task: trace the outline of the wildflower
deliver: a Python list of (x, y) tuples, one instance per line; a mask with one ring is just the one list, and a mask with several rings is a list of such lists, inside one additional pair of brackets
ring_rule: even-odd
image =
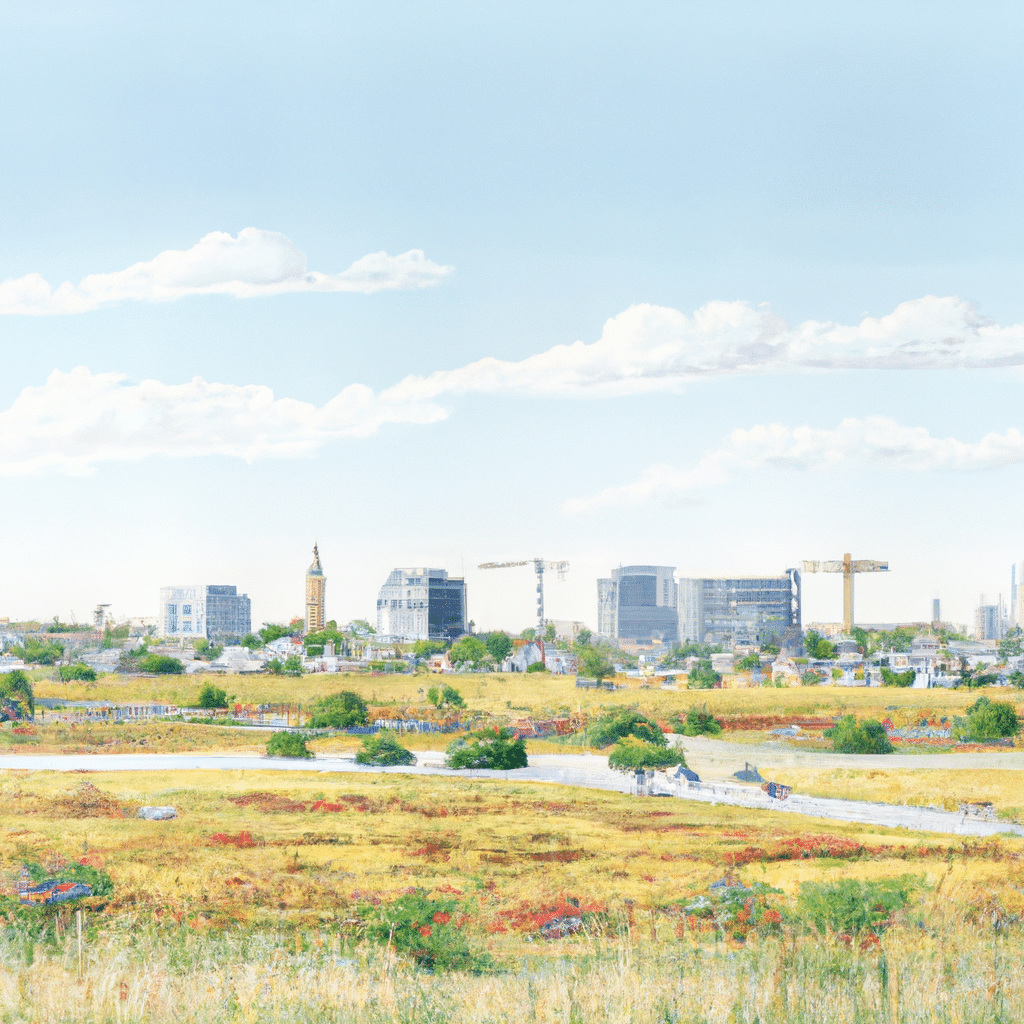
[(419, 933), (422, 937), (427, 938), (431, 936), (432, 930), (431, 926), (425, 925), (418, 928)]
[(433, 915), (432, 921), (437, 924), (447, 924), (451, 919), (451, 915), (448, 913), (439, 911)]

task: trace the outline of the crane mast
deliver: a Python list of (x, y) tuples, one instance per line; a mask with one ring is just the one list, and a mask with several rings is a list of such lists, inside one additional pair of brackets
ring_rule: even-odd
[(538, 629), (538, 634), (543, 634), (546, 622), (544, 611), (544, 592), (543, 583), (545, 570), (551, 570), (556, 572), (560, 580), (564, 579), (570, 564), (566, 561), (546, 561), (540, 557), (534, 559), (503, 562), (490, 562), (479, 564), (478, 569), (495, 569), (533, 565), (536, 576), (536, 601)]

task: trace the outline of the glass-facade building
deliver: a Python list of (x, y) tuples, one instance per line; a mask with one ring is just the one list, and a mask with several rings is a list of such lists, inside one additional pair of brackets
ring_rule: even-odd
[(789, 638), (798, 638), (801, 625), (801, 583), (799, 570), (789, 568), (785, 575), (720, 578), (685, 578), (678, 581), (680, 637), (683, 641), (717, 644), (727, 648), (739, 645), (783, 644)]
[(612, 638), (646, 644), (657, 640), (667, 645), (679, 640), (679, 624), (677, 606), (677, 588), (674, 576), (674, 567), (643, 565), (619, 566), (613, 570), (610, 577), (598, 580), (598, 633)]
[(377, 603), (377, 635), (378, 639), (409, 641), (432, 639), (454, 639), (466, 633), (466, 590), (464, 578), (450, 578), (446, 570), (433, 568), (396, 568), (390, 574), (380, 590)]

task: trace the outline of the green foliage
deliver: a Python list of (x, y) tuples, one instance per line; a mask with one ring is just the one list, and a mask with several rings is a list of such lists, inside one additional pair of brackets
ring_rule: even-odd
[(713, 669), (711, 660), (702, 658), (688, 676), (688, 685), (690, 689), (710, 689), (722, 681), (722, 676)]
[(206, 683), (201, 688), (199, 693), (197, 706), (204, 709), (227, 708), (229, 703), (229, 699), (225, 689), (216, 687), (210, 683)]
[(1013, 657), (1017, 657), (1024, 653), (1024, 631), (1018, 626), (1014, 626), (1009, 629), (1004, 637), (1000, 642), (998, 646), (998, 650), (999, 658), (1004, 661), (1008, 658)]
[(75, 680), (91, 682), (97, 680), (97, 674), (95, 670), (84, 664), (80, 663), (58, 667), (58, 672), (61, 681), (66, 682)]
[(760, 670), (761, 665), (758, 653), (751, 653), (738, 661), (735, 666), (737, 670), (744, 671), (751, 671)]
[(303, 734), (296, 732), (280, 731), (271, 734), (266, 747), (266, 753), (268, 757), (296, 758), (303, 758), (308, 759), (314, 756), (308, 749)]
[(250, 632), (241, 638), (240, 645), (252, 650), (256, 650), (265, 645), (261, 636)]
[(871, 637), (867, 630), (860, 627), (854, 626), (851, 631), (851, 635), (861, 652), (866, 655), (870, 654), (872, 649), (871, 641)]
[(556, 638), (556, 628), (553, 622), (548, 622), (545, 627), (544, 636), (544, 640), (548, 642), (553, 642)]
[(592, 631), (584, 627), (584, 628), (579, 631), (576, 637), (575, 644), (579, 647), (585, 647), (590, 644), (593, 636)]
[(773, 655), (777, 656), (780, 652), (779, 645), (773, 642), (769, 642), (761, 645), (760, 648), (760, 653), (763, 655)]
[(349, 624), (353, 633), (360, 637), (365, 638), (376, 634), (376, 629), (365, 619), (355, 619)]
[(453, 666), (459, 664), (468, 664), (475, 666), (482, 664), (488, 656), (488, 650), (484, 643), (476, 637), (466, 636), (456, 642), (451, 648), (449, 654), (449, 659)]
[(656, 722), (635, 710), (629, 709), (622, 709), (597, 722), (587, 729), (587, 741), (594, 746), (601, 748), (609, 746), (621, 738), (631, 736), (662, 747), (667, 746), (667, 740)]
[(413, 653), (417, 658), (424, 659), (428, 658), (433, 655), (443, 653), (448, 647), (447, 643), (443, 641), (433, 640), (418, 640), (413, 645)]
[(809, 657), (821, 660), (833, 660), (836, 656), (836, 645), (832, 643), (813, 630), (807, 630), (804, 639), (804, 646)]
[(32, 884), (37, 885), (52, 878), (57, 878), (62, 881), (79, 883), (89, 885), (94, 896), (107, 896), (113, 892), (114, 886), (110, 875), (87, 864), (69, 863), (56, 872), (49, 872), (42, 865), (32, 862), (25, 863)]
[(35, 637), (27, 636), (21, 645), (14, 645), (10, 650), (28, 664), (51, 665), (63, 656), (64, 646), (58, 641), (43, 641)]
[(798, 911), (821, 935), (838, 934), (853, 936), (869, 931), (878, 934), (890, 923), (891, 915), (905, 907), (914, 893), (925, 886), (923, 878), (905, 874), (895, 878), (871, 880), (845, 879), (826, 882), (802, 882), (799, 889)]
[(262, 645), (265, 645), (283, 637), (292, 635), (291, 629), (287, 626), (280, 624), (265, 624), (259, 631), (259, 635), (262, 641)]
[(0, 698), (5, 698), (17, 701), (24, 705), (30, 715), (34, 712), (34, 695), (31, 683), (26, 673), (19, 669), (15, 669), (5, 674), (0, 674)]
[(283, 673), (284, 667), (281, 661), (277, 658), (272, 658), (266, 664), (266, 668), (269, 673), (273, 675), (279, 675)]
[(609, 658), (596, 648), (591, 646), (585, 646), (578, 652), (579, 665), (582, 675), (600, 680), (615, 675), (615, 668)]
[(378, 906), (363, 904), (359, 909), (366, 938), (383, 945), (410, 959), (423, 969), (430, 971), (458, 971), (476, 974), (491, 970), (494, 966), (490, 954), (473, 950), (462, 930), (465, 909), (455, 898), (431, 898), (422, 890), (401, 895), (395, 902)]
[(1008, 680), (1011, 684), (1020, 689), (1024, 688), (1024, 673), (1019, 670), (1016, 670), (1008, 676)]
[(546, 666), (541, 661), (530, 665), (526, 669), (527, 673), (541, 673), (546, 671)]
[(685, 721), (678, 720), (682, 727), (679, 731), (688, 736), (709, 735), (719, 735), (722, 731), (722, 727), (718, 720), (707, 710), (706, 705), (699, 707), (693, 706), (688, 710)]
[(1011, 702), (993, 701), (986, 697), (980, 697), (974, 704), (967, 708), (967, 737), (974, 742), (1016, 736), (1020, 730), (1021, 724), (1015, 707)]
[(416, 759), (412, 752), (401, 746), (395, 733), (389, 730), (383, 730), (376, 734), (365, 737), (362, 744), (362, 749), (357, 752), (356, 757), (357, 763), (369, 765), (382, 766), (408, 765), (415, 763)]
[(609, 768), (621, 770), (629, 770), (668, 767), (686, 764), (683, 750), (679, 747), (669, 748), (663, 745), (648, 742), (635, 736), (628, 736), (617, 740), (609, 756)]
[(300, 656), (296, 655), (291, 655), (285, 661), (282, 667), (283, 674), (298, 676), (302, 674), (303, 670)]
[(440, 688), (433, 686), (427, 690), (427, 699), (437, 707), (465, 708), (465, 701), (460, 692), (446, 683)]
[(833, 740), (834, 752), (860, 754), (885, 754), (892, 753), (894, 749), (881, 723), (873, 719), (865, 719), (859, 723), (854, 715), (848, 715), (830, 729), (825, 730), (823, 735)]
[(466, 740), (456, 739), (446, 749), (446, 763), (448, 767), (458, 769), (471, 769), (486, 768), (498, 770), (509, 770), (527, 767), (528, 763), (524, 739), (514, 739), (511, 731), (502, 727), (472, 732)]
[(364, 725), (368, 722), (368, 707), (366, 701), (353, 691), (342, 691), (323, 698), (311, 704), (309, 725), (313, 728), (323, 728), (344, 729)]
[(692, 656), (696, 656), (700, 659), (710, 659), (711, 655), (722, 652), (722, 646), (705, 643), (697, 643), (688, 641), (681, 644), (675, 644), (665, 660), (668, 665), (680, 665), (686, 659)]
[(892, 631), (877, 631), (874, 648), (883, 651), (892, 650), (903, 653), (909, 652), (913, 640), (921, 630), (913, 627), (898, 627)]
[(901, 673), (897, 673), (885, 667), (881, 667), (881, 673), (884, 686), (892, 686), (905, 688), (910, 686), (914, 683), (916, 676), (915, 670), (909, 669)]
[(162, 674), (184, 674), (184, 664), (179, 660), (169, 656), (154, 654), (149, 654), (138, 660), (138, 670), (143, 673)]
[(526, 640), (533, 640), (536, 638), (537, 632), (535, 628), (531, 627), (527, 627), (520, 633), (520, 638)]
[(486, 638), (485, 645), (488, 652), (495, 662), (500, 663), (509, 657), (513, 649), (513, 643), (511, 638), (504, 632), (493, 632)]
[(821, 677), (815, 670), (808, 670), (801, 675), (800, 680), (802, 686), (816, 686), (821, 684)]

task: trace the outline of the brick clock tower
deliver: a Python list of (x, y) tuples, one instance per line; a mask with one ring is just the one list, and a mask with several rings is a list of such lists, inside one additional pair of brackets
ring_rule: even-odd
[(326, 579), (321, 566), (317, 544), (313, 548), (314, 559), (306, 574), (305, 585), (305, 634), (317, 632), (323, 629), (325, 625), (325, 597)]

